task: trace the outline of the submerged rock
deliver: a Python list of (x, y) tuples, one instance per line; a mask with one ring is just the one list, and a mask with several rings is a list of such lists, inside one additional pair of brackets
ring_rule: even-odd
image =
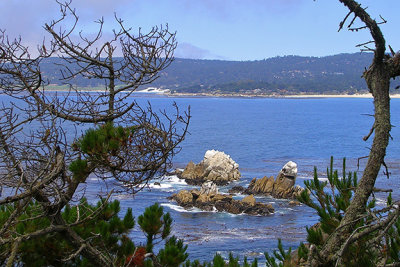
[(202, 161), (198, 164), (194, 164), (191, 160), (186, 167), (181, 173), (177, 173), (179, 178), (185, 179), (188, 184), (195, 185), (200, 185), (207, 181), (212, 181), (218, 185), (223, 185), (227, 184), (232, 181), (239, 179), (241, 175), (239, 171), (239, 166), (236, 162), (232, 160), (230, 156), (222, 152), (214, 150), (208, 150), (205, 155)]
[(181, 206), (186, 207), (184, 208), (196, 207), (203, 210), (209, 211), (216, 210), (222, 212), (226, 212), (234, 214), (239, 214), (243, 213), (253, 215), (267, 215), (273, 213), (274, 209), (271, 204), (267, 204), (256, 202), (254, 196), (248, 196), (241, 200), (234, 200), (231, 195), (219, 194), (217, 190), (213, 190), (217, 187), (214, 183), (210, 182), (203, 183), (202, 190), (190, 190), (192, 191), (183, 190), (178, 193), (171, 196), (170, 198), (176, 201)]

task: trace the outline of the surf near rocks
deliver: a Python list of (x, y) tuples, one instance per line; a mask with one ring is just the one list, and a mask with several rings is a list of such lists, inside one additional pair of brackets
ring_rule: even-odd
[(195, 207), (207, 211), (212, 211), (227, 212), (233, 214), (264, 215), (268, 215), (274, 212), (274, 209), (271, 204), (267, 204), (256, 202), (255, 198), (251, 195), (246, 197), (242, 200), (235, 200), (231, 195), (218, 193), (218, 190), (216, 186), (211, 180), (203, 184), (201, 189), (199, 190), (194, 189), (189, 191), (187, 190), (182, 190), (178, 193), (171, 196), (170, 199), (174, 200), (181, 206), (185, 208), (190, 208)]

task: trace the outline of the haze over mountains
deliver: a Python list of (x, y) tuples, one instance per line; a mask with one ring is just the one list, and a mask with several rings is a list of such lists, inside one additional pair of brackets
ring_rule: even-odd
[[(338, 94), (367, 92), (367, 87), (364, 80), (361, 76), (365, 68), (369, 67), (373, 55), (369, 53), (357, 53), (353, 54), (344, 54), (322, 57), (313, 57), (291, 56), (277, 57), (256, 61), (239, 61), (205, 60), (186, 59), (176, 58), (168, 68), (159, 73), (159, 78), (149, 86), (165, 89), (169, 89), (173, 92), (182, 93), (244, 93), (267, 94), (288, 94), (309, 93)], [(43, 62), (41, 66), (45, 77), (53, 84), (61, 85), (60, 74), (54, 66), (57, 59), (51, 58)], [(79, 87), (95, 87), (104, 86), (100, 80), (77, 77), (74, 81)]]

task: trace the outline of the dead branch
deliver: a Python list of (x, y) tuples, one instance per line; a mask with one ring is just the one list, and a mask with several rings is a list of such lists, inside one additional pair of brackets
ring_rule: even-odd
[[(309, 259), (314, 262), (314, 266), (321, 266), (332, 265), (337, 263), (343, 261), (343, 252), (350, 243), (373, 231), (380, 229), (385, 226), (378, 223), (359, 230), (361, 231), (356, 233), (354, 231), (360, 218), (366, 217), (365, 212), (368, 201), (374, 189), (374, 185), (384, 159), (389, 141), (391, 127), (390, 118), (390, 98), (389, 93), (390, 83), (390, 79), (400, 74), (400, 67), (394, 56), (388, 58), (385, 54), (385, 40), (381, 31), (379, 25), (386, 22), (383, 18), (381, 22), (377, 23), (356, 0), (339, 0), (348, 10), (348, 12), (354, 14), (355, 18), (349, 23), (348, 28), (351, 31), (356, 31), (364, 29), (368, 29), (375, 44), (374, 53), (374, 57), (371, 66), (364, 72), (362, 77), (366, 80), (368, 87), (374, 98), (375, 113), (374, 115), (375, 121), (371, 131), (366, 137), (367, 140), (374, 130), (375, 134), (366, 165), (353, 197), (349, 206), (346, 210), (344, 216), (336, 230), (330, 235), (326, 242), (322, 247), (319, 255), (323, 255), (323, 260)], [(352, 27), (356, 17), (364, 24), (359, 27)], [(348, 13), (342, 23), (343, 25), (350, 15)], [(370, 50), (364, 43), (364, 49)]]
[[(63, 258), (68, 261), (76, 257), (84, 257), (92, 263), (101, 266), (113, 266), (112, 256), (107, 248), (95, 245), (93, 241), (101, 238), (96, 234), (83, 238), (75, 232), (73, 227), (86, 224), (98, 218), (116, 188), (110, 187), (106, 197), (97, 209), (83, 210), (77, 207), (77, 215), (73, 223), (65, 221), (62, 216), (63, 209), (69, 204), (79, 200), (85, 195), (86, 179), (90, 176), (106, 181), (110, 178), (115, 178), (115, 186), (134, 194), (152, 179), (166, 173), (172, 165), (172, 158), (180, 149), (179, 144), (185, 139), (190, 119), (190, 110), (182, 112), (174, 103), (174, 114), (168, 114), (164, 111), (154, 111), (151, 106), (141, 107), (131, 98), (133, 91), (154, 81), (160, 72), (171, 64), (176, 46), (175, 33), (171, 33), (167, 26), (155, 27), (145, 34), (140, 30), (136, 33), (126, 27), (121, 19), (115, 16), (119, 29), (114, 31), (114, 36), (105, 42), (101, 41), (104, 22), (102, 18), (97, 21), (98, 31), (93, 38), (86, 37), (82, 32), (76, 34), (79, 24), (79, 17), (70, 2), (57, 2), (60, 6), (60, 17), (46, 24), (44, 28), (51, 36), (50, 44), (44, 43), (38, 46), (38, 57), (31, 57), (29, 50), (23, 44), (21, 38), (10, 40), (4, 31), (0, 31), (0, 92), (7, 98), (0, 109), (0, 186), (3, 190), (0, 200), (0, 205), (12, 209), (0, 230), (0, 244), (9, 246), (8, 264), (16, 264), (18, 260), (18, 243), (56, 233), (74, 247)], [(90, 155), (76, 148), (76, 143), (88, 127), (100, 127), (106, 123), (134, 129), (118, 150), (99, 155)], [(49, 225), (28, 233), (15, 235), (18, 223), (34, 222), (39, 219), (48, 219)], [(98, 93), (80, 91), (77, 85), (79, 79), (100, 81), (104, 90)], [(59, 58), (53, 67), (61, 73), (60, 81), (42, 75), (42, 64), (51, 62), (50, 56)], [(88, 163), (85, 170), (78, 180), (69, 168), (75, 160), (84, 160)], [(65, 93), (50, 93), (45, 89), (48, 84), (68, 85), (69, 90)], [(123, 52), (123, 58), (114, 57), (117, 48)], [(26, 212), (30, 208), (35, 211), (31, 214)], [(74, 36), (79, 36), (79, 41), (75, 41)]]
[(374, 124), (371, 128), (369, 133), (365, 136), (363, 138), (364, 141), (367, 141), (374, 131), (375, 127)]

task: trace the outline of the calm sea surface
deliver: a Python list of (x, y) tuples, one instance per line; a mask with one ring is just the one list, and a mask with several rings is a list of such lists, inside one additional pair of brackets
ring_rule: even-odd
[[(373, 99), (332, 98), (328, 99), (270, 99), (216, 98), (178, 98), (142, 97), (136, 99), (143, 103), (150, 101), (154, 109), (168, 109), (174, 100), (182, 109), (191, 106), (192, 118), (188, 135), (182, 146), (182, 150), (175, 158), (174, 162), (177, 167), (183, 167), (191, 160), (197, 163), (201, 161), (207, 149), (215, 149), (226, 152), (239, 164), (242, 177), (238, 184), (246, 186), (253, 177), (276, 176), (282, 166), (290, 159), (298, 164), (298, 172), (297, 184), (302, 185), (304, 180), (312, 177), (313, 167), (317, 165), (321, 178), (325, 177), (326, 170), (331, 155), (336, 159), (335, 164), (340, 170), (343, 156), (347, 158), (349, 170), (357, 170), (357, 158), (368, 155), (370, 142), (364, 142), (361, 138), (368, 133), (374, 119), (366, 114), (373, 114)], [(262, 197), (257, 201), (268, 202), (275, 206), (276, 213), (267, 217), (240, 215), (231, 215), (226, 213), (204, 212), (197, 210), (184, 210), (165, 198), (182, 189), (192, 188), (173, 176), (161, 182), (161, 188), (154, 185), (133, 197), (119, 194), (123, 208), (132, 207), (138, 216), (148, 206), (156, 202), (161, 203), (166, 211), (170, 212), (174, 220), (173, 233), (189, 243), (190, 259), (210, 260), (217, 251), (225, 256), (231, 251), (240, 257), (263, 258), (263, 252), (276, 249), (278, 237), (282, 239), (285, 246), (297, 246), (300, 241), (304, 241), (306, 236), (305, 226), (310, 226), (317, 222), (317, 217), (311, 209), (303, 206), (289, 208), (288, 201)], [(392, 175), (389, 180), (382, 175), (378, 180), (378, 186), (384, 188), (399, 188), (400, 164), (400, 129), (394, 126), (391, 133), (393, 138), (388, 149), (387, 162)], [(400, 126), (400, 99), (392, 99), (392, 125)], [(139, 230), (132, 232), (133, 239), (145, 241)], [(385, 196), (378, 196), (378, 204), (384, 204)], [(395, 189), (395, 199), (400, 198), (400, 194)], [(228, 187), (222, 187), (220, 191), (227, 191)], [(365, 159), (360, 161), (361, 166), (365, 164)]]
[[(182, 110), (190, 105), (192, 118), (189, 129), (190, 133), (182, 144), (182, 151), (173, 159), (176, 167), (183, 167), (191, 160), (197, 163), (201, 161), (206, 151), (212, 149), (223, 151), (228, 154), (239, 164), (242, 177), (239, 182), (219, 189), (223, 192), (233, 185), (247, 185), (252, 178), (275, 175), (288, 160), (298, 163), (298, 175), (296, 183), (300, 185), (312, 176), (313, 166), (317, 166), (321, 177), (325, 177), (326, 168), (329, 164), (330, 155), (335, 157), (335, 165), (340, 169), (343, 156), (347, 158), (349, 170), (357, 170), (357, 158), (368, 155), (370, 142), (364, 142), (361, 138), (368, 133), (374, 119), (366, 114), (373, 114), (372, 99), (338, 98), (321, 99), (213, 98), (173, 98), (138, 95), (135, 100), (145, 105), (149, 101), (155, 110), (163, 109), (173, 111), (171, 104), (175, 101)], [(187, 242), (190, 259), (211, 260), (213, 255), (218, 252), (225, 256), (231, 251), (237, 256), (262, 259), (265, 251), (270, 251), (277, 247), (277, 239), (281, 238), (285, 247), (297, 245), (306, 238), (305, 226), (310, 226), (316, 223), (318, 219), (315, 213), (305, 206), (289, 207), (287, 200), (280, 200), (259, 196), (258, 201), (271, 203), (275, 208), (275, 214), (264, 217), (211, 212), (203, 212), (197, 209), (185, 210), (166, 198), (180, 190), (193, 188), (173, 176), (161, 180), (161, 187), (153, 185), (134, 196), (122, 194), (115, 196), (121, 203), (123, 212), (130, 206), (137, 218), (149, 206), (156, 202), (161, 204), (174, 220), (173, 234)], [(393, 127), (391, 134), (393, 138), (389, 146), (386, 161), (392, 177), (388, 179), (381, 174), (376, 185), (382, 188), (393, 188), (395, 199), (399, 199), (400, 158), (400, 127)], [(400, 99), (392, 99), (392, 125), (400, 126)], [(102, 189), (97, 181), (93, 180), (87, 184), (87, 197), (94, 199)], [(136, 243), (146, 242), (137, 225), (131, 235)], [(384, 205), (385, 195), (378, 195), (378, 204)], [(361, 166), (365, 164), (365, 159), (360, 161)]]

